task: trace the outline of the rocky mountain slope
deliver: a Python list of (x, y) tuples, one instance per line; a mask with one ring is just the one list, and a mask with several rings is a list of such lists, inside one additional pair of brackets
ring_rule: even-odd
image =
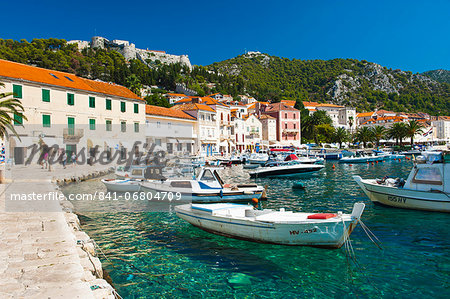
[(412, 73), (407, 71), (389, 69), (380, 65), (362, 60), (347, 59), (319, 60), (302, 60), (282, 58), (259, 53), (252, 53), (209, 65), (208, 69), (214, 72), (232, 74), (242, 78), (246, 84), (246, 91), (261, 99), (297, 99), (323, 102), (328, 101), (338, 104), (354, 106), (360, 111), (382, 108), (398, 111), (423, 111), (435, 114), (450, 114), (450, 91), (449, 84), (438, 82), (425, 75)]
[(423, 75), (427, 76), (436, 81), (441, 82), (450, 83), (450, 71), (441, 69), (437, 69), (439, 70), (435, 70), (424, 72)]

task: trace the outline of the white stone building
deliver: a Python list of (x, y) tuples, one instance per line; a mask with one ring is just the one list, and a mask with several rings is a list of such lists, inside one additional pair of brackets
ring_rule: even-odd
[(198, 148), (196, 148), (197, 140), (197, 136), (195, 133), (195, 128), (197, 124), (196, 118), (180, 110), (148, 105), (146, 107), (146, 141), (150, 144), (152, 143), (159, 146), (169, 154), (184, 155), (189, 155), (197, 152)]
[(86, 157), (91, 154), (92, 150), (108, 152), (111, 157), (115, 150), (120, 150), (122, 156), (126, 158), (126, 153), (131, 151), (135, 141), (143, 140), (144, 130), (140, 129), (145, 122), (145, 101), (123, 86), (99, 81), (90, 80), (78, 77), (73, 74), (44, 69), (4, 60), (0, 60), (0, 81), (6, 84), (0, 92), (14, 91), (14, 98), (20, 100), (25, 110), (24, 114), (27, 120), (15, 116), (14, 126), (20, 136), (20, 140), (12, 136), (9, 141), (9, 157), (14, 159), (15, 164), (21, 164), (30, 158), (31, 153), (30, 146), (43, 142), (49, 146), (55, 145), (69, 153), (80, 153), (84, 148)]

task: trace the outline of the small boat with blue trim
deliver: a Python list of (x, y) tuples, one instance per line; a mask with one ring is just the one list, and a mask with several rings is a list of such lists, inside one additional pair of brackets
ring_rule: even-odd
[(415, 159), (415, 164), (406, 180), (398, 178), (363, 179), (359, 176), (353, 176), (354, 179), (371, 201), (377, 204), (400, 208), (445, 212), (450, 212), (450, 153), (444, 156), (442, 152), (425, 152)]
[(135, 179), (102, 179), (101, 181), (106, 187), (108, 192), (138, 192), (140, 189), (140, 184), (143, 180)]
[(259, 210), (250, 205), (227, 203), (219, 204), (188, 204), (175, 206), (175, 211), (177, 216), (202, 230), (232, 238), (264, 243), (332, 248), (340, 248), (347, 240), (360, 219), (365, 207), (365, 203), (355, 203), (351, 214), (335, 213), (300, 213), (287, 211), (283, 208), (277, 211), (270, 209)]
[(147, 192), (165, 194), (173, 193), (173, 195), (178, 194), (182, 195), (180, 200), (204, 203), (205, 202), (247, 202), (254, 198), (260, 199), (265, 188), (254, 184), (225, 184), (219, 175), (217, 168), (209, 167), (203, 167), (194, 179), (173, 179), (145, 181), (141, 183), (141, 192)]
[(258, 168), (250, 172), (249, 173), (251, 178), (258, 177), (278, 176), (289, 175), (295, 175), (315, 172), (324, 169), (325, 167), (324, 165), (316, 164), (305, 164), (299, 163), (294, 160), (290, 161), (274, 161), (266, 163), (263, 167)]

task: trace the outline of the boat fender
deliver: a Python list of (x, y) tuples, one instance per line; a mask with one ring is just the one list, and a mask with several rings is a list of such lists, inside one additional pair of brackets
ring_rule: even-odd
[(222, 199), (223, 195), (223, 190), (220, 190), (220, 196)]

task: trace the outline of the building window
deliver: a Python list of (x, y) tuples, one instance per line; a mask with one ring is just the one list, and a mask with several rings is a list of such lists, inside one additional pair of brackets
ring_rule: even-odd
[(22, 125), (23, 123), (23, 119), (21, 115), (15, 114), (14, 115), (14, 125)]
[(73, 117), (68, 117), (68, 135), (74, 135), (75, 131), (75, 118)]
[(139, 105), (135, 103), (134, 106), (134, 113), (137, 113), (135, 114), (139, 113)]
[(289, 118), (288, 117), (288, 114), (286, 112), (285, 114), (285, 119)]
[(126, 103), (122, 101), (120, 104), (121, 108), (121, 112), (126, 112)]
[(161, 124), (158, 120), (157, 124), (157, 128), (160, 128), (161, 126)]
[(106, 99), (106, 110), (112, 110), (112, 108), (111, 99)]
[(134, 124), (134, 132), (138, 133), (139, 131), (139, 124), (140, 123), (136, 122)]
[(121, 132), (126, 132), (126, 122), (125, 121), (121, 121)]
[(168, 128), (171, 129), (172, 124), (169, 122), (168, 124)]
[(49, 115), (44, 114), (43, 113), (42, 118), (43, 127), (51, 127), (51, 116)]
[(89, 107), (91, 108), (95, 108), (95, 97), (91, 97), (90, 95), (89, 100)]
[(294, 122), (293, 127), (295, 130), (296, 128), (296, 124)]
[(106, 120), (106, 131), (112, 131), (112, 121), (110, 120)]
[(73, 106), (74, 104), (74, 94), (68, 93), (67, 96), (67, 104)]
[(13, 83), (13, 97), (19, 99), (23, 98), (22, 97), (22, 86), (20, 85), (14, 85)]
[(293, 119), (296, 119), (296, 113), (293, 113)]
[(45, 102), (50, 102), (50, 90), (44, 89), (42, 89), (42, 101)]
[(95, 119), (89, 119), (89, 126), (90, 130), (95, 130), (96, 128), (96, 123)]
[(289, 128), (288, 127), (288, 124), (286, 122), (285, 124), (285, 129)]

